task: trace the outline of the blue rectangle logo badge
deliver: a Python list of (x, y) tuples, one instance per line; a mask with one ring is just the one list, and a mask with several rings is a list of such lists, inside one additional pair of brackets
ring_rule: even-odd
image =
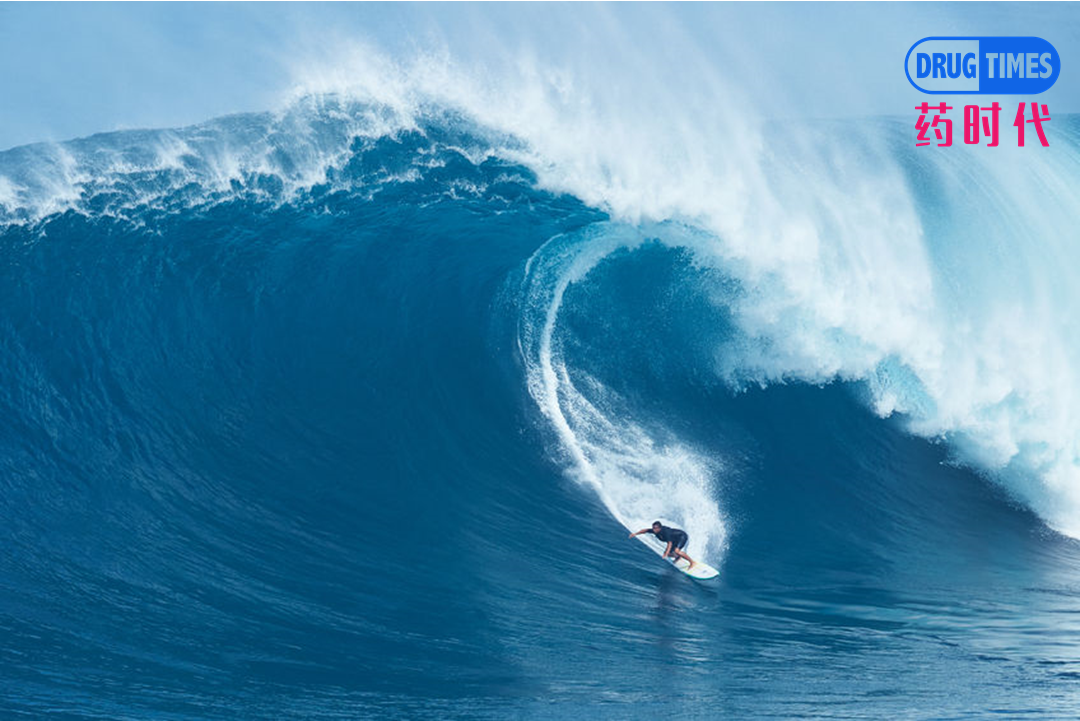
[(921, 92), (930, 94), (1038, 94), (1048, 89), (1055, 83), (1060, 72), (1060, 57), (1052, 44), (1041, 38), (1030, 36), (1017, 37), (929, 37), (921, 39), (910, 48), (905, 59), (905, 72), (910, 83)]

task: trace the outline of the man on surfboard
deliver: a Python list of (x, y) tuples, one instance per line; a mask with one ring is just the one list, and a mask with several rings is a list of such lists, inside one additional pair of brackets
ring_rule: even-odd
[(662, 557), (666, 558), (670, 555), (674, 557), (681, 557), (688, 561), (689, 565), (687, 571), (695, 565), (695, 561), (682, 550), (688, 542), (688, 535), (685, 531), (676, 528), (663, 526), (659, 521), (654, 521), (651, 527), (630, 534), (628, 538), (647, 533), (652, 533), (661, 541), (667, 544)]

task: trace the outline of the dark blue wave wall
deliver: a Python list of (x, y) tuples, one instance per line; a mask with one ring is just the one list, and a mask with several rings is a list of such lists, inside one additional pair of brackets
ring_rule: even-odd
[[(626, 535), (592, 493), (566, 477), (556, 441), (526, 390), (517, 336), (524, 264), (548, 239), (607, 220), (575, 199), (537, 191), (528, 170), (493, 158), (471, 159), (437, 127), (355, 145), (337, 176), (285, 201), (273, 178), (254, 176), (232, 193), (198, 202), (198, 189), (180, 184), (153, 202), (113, 212), (125, 189), (101, 195), (87, 207), (7, 226), (0, 234), (0, 639), (0, 709), (13, 718), (469, 718), (627, 716), (960, 715), (989, 705), (1008, 713), (1061, 714), (1072, 708), (1076, 659), (1057, 640), (1077, 632), (1071, 593), (1080, 585), (1076, 549), (982, 481), (943, 463), (945, 452), (864, 411), (859, 387), (789, 385), (735, 393), (710, 372), (709, 353), (730, 334), (723, 312), (697, 295), (699, 269), (681, 252), (653, 242), (610, 258), (565, 304), (574, 363), (621, 393), (629, 416), (669, 428), (725, 462), (713, 496), (732, 526), (720, 582), (700, 586), (670, 570)], [(390, 176), (418, 168), (406, 183)]]

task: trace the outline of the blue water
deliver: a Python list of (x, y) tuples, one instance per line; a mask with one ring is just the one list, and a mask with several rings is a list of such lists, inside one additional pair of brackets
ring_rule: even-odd
[[(1007, 211), (961, 181), (945, 156), (911, 156), (905, 126), (881, 120), (876, 141), (854, 147), (855, 160), (886, 154), (890, 170), (830, 158), (806, 207), (827, 206), (830, 181), (851, 203), (796, 217), (764, 256), (699, 213), (626, 212), (619, 199), (596, 201), (529, 154), (536, 144), (447, 109), (428, 108), (405, 123), (384, 107), (323, 98), (282, 115), (239, 115), (180, 130), (130, 131), (0, 152), (0, 669), (0, 710), (5, 718), (273, 719), (286, 718), (898, 718), (1073, 717), (1080, 707), (1080, 548), (1070, 535), (1068, 440), (1078, 431), (1052, 398), (1071, 399), (1070, 286), (1057, 283), (1056, 235), (979, 234), (979, 222), (1000, 226), (993, 209), (1022, 226), (1022, 198)], [(721, 568), (719, 580), (698, 584), (625, 536), (657, 516), (688, 529), (693, 553)], [(922, 258), (915, 270), (876, 252), (865, 224), (846, 242), (887, 172), (904, 192), (885, 199), (885, 246), (903, 234), (898, 259)], [(1044, 396), (1025, 373), (1029, 358), (999, 322), (979, 281), (1005, 300), (1051, 366)], [(809, 196), (808, 185), (769, 174), (774, 189), (787, 211)], [(843, 298), (808, 306), (812, 293), (843, 286)], [(825, 249), (806, 259), (784, 237)], [(926, 350), (919, 341), (953, 336), (963, 341)], [(889, 300), (881, 318), (859, 292)], [(1001, 331), (993, 344), (971, 328)], [(980, 392), (1014, 382), (988, 401)], [(794, 280), (821, 276), (820, 289)], [(1060, 314), (1039, 315), (1051, 298)]]

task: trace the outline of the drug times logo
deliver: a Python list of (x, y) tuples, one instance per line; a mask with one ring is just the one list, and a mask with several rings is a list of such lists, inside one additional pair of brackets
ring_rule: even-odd
[[(1061, 59), (1053, 45), (1039, 37), (927, 37), (913, 44), (905, 58), (905, 72), (911, 85), (923, 93), (938, 95), (986, 94), (995, 95), (1033, 95), (1044, 92), (1054, 84), (1060, 74)], [(978, 103), (963, 105), (963, 142), (967, 145), (999, 146), (1001, 104), (995, 101), (984, 105)], [(953, 120), (948, 113), (955, 108), (943, 100), (934, 104), (923, 102), (916, 108), (920, 114), (916, 122), (916, 146), (953, 146)], [(1028, 129), (1034, 132), (1041, 146), (1048, 147), (1049, 143), (1043, 125), (1051, 120), (1047, 104), (1020, 100), (1013, 118), (1017, 146), (1025, 147)]]
[(1060, 58), (1055, 48), (1047, 41), (1037, 37), (929, 37), (916, 42), (909, 50), (905, 60), (905, 69), (909, 82), (920, 91), (929, 94), (1039, 94), (1050, 88), (1060, 73)]

